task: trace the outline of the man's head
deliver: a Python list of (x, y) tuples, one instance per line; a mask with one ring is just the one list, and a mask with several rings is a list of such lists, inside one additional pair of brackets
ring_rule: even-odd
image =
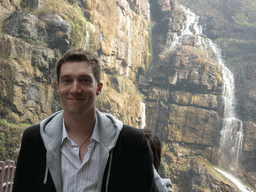
[(57, 91), (61, 98), (63, 105), (64, 112), (64, 116), (67, 117), (70, 115), (78, 115), (95, 114), (96, 104), (96, 98), (100, 93), (102, 89), (103, 84), (100, 80), (101, 74), (101, 68), (100, 63), (97, 57), (93, 54), (89, 52), (82, 49), (71, 49), (61, 58), (57, 64), (57, 79), (56, 83), (57, 87)]
[(81, 48), (75, 48), (68, 50), (59, 60), (56, 67), (57, 77), (57, 82), (59, 82), (61, 68), (64, 63), (71, 62), (83, 62), (83, 61), (91, 65), (92, 67), (93, 73), (95, 78), (98, 84), (101, 80), (101, 65), (97, 55), (94, 54)]

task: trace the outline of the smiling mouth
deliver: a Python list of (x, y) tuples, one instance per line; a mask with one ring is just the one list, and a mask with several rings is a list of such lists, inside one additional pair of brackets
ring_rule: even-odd
[(82, 100), (86, 100), (83, 98), (68, 98), (68, 100), (75, 101), (80, 100), (78, 101)]

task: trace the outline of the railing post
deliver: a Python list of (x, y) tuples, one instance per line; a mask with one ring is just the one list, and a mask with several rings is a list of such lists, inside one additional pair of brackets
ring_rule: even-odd
[(11, 169), (9, 178), (10, 184), (9, 188), (9, 192), (12, 192), (13, 184), (13, 180), (16, 166), (15, 168), (15, 162), (11, 160), (10, 159), (10, 164), (11, 168), (10, 166)]
[(6, 164), (5, 169), (6, 169), (5, 174), (5, 181), (4, 181), (6, 185), (5, 184), (5, 188), (4, 192), (8, 192), (9, 190), (8, 191), (9, 186), (9, 182), (10, 170), (10, 162), (11, 164), (10, 160), (6, 160)]
[(5, 170), (5, 162), (1, 161), (0, 162), (0, 191), (3, 191), (4, 185), (3, 187), (4, 182)]
[(7, 160), (4, 162), (5, 161), (0, 161), (0, 192), (12, 192), (13, 185), (13, 181), (14, 173), (16, 168), (15, 166), (15, 162), (11, 160)]

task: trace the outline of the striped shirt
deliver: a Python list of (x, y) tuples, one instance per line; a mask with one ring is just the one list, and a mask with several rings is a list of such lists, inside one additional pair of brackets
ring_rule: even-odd
[(79, 146), (69, 137), (63, 120), (62, 144), (61, 149), (61, 166), (63, 186), (63, 192), (93, 192), (97, 191), (97, 178), (99, 162), (99, 139), (98, 122), (96, 117), (96, 121), (94, 129), (87, 152), (84, 157), (82, 162), (80, 161), (79, 154)]

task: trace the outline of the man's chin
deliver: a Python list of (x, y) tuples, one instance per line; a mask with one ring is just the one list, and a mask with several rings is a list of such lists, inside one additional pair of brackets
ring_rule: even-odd
[(69, 109), (67, 110), (68, 114), (73, 115), (80, 115), (84, 114), (84, 111), (83, 110), (75, 109)]
[(68, 114), (72, 116), (76, 116), (85, 115), (89, 113), (93, 112), (92, 107), (85, 106), (81, 104), (82, 105), (70, 105), (69, 107), (65, 107), (64, 110), (64, 114), (65, 112), (68, 116)]

